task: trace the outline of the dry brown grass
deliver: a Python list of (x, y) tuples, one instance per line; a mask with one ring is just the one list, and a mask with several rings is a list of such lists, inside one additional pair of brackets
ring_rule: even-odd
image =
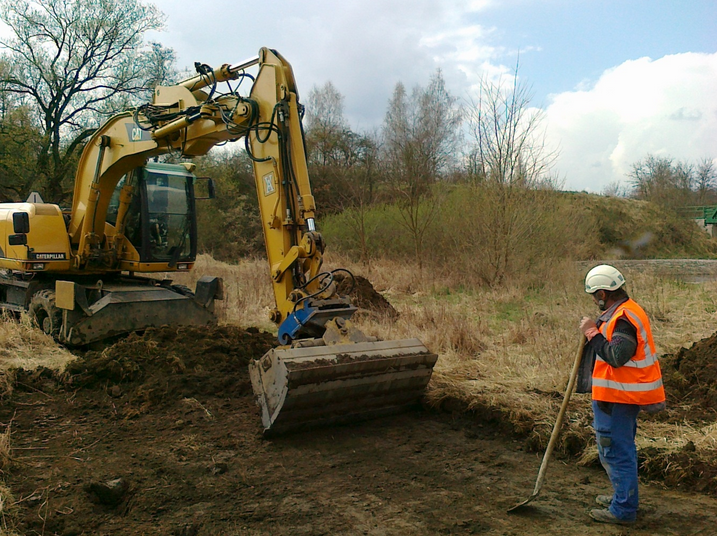
[(214, 260), (210, 255), (199, 255), (196, 261), (194, 269), (188, 273), (177, 273), (168, 275), (177, 283), (186, 285), (193, 290), (198, 279), (205, 275), (221, 277), (224, 282), (224, 300), (215, 302), (216, 312), (220, 322), (228, 323), (246, 327), (252, 326), (269, 331), (276, 329), (269, 319), (269, 312), (274, 306), (274, 300), (269, 277), (269, 269), (266, 260), (245, 260), (237, 265), (229, 264)]
[[(562, 398), (579, 339), (578, 322), (583, 315), (596, 316), (596, 308), (581, 286), (585, 270), (570, 262), (554, 266), (542, 288), (530, 288), (527, 283), (517, 282), (500, 288), (462, 287), (456, 282), (464, 279), (447, 271), (425, 270), (422, 277), (410, 263), (374, 261), (369, 268), (338, 256), (328, 256), (327, 268), (344, 267), (368, 278), (401, 314), (395, 322), (369, 315), (359, 320), (361, 329), (382, 339), (417, 338), (440, 355), (427, 395), (428, 403), (437, 406), (459, 402), (460, 406), (508, 423), (518, 433), (532, 432), (532, 444), (536, 449), (544, 446)], [(717, 324), (717, 282), (690, 284), (651, 271), (624, 267), (629, 292), (651, 315), (658, 353), (671, 353), (713, 333)], [(227, 299), (220, 307), (223, 322), (274, 330), (267, 317), (273, 301), (265, 260), (243, 261), (237, 266), (217, 262), (207, 256), (200, 256), (193, 275), (183, 281), (186, 285), (205, 273), (224, 277)], [(668, 425), (649, 420), (640, 424), (638, 444), (678, 450), (691, 441), (698, 451), (715, 451), (717, 443), (717, 426)], [(570, 452), (583, 447), (589, 436), (590, 410), (589, 395), (573, 395), (563, 447)], [(585, 458), (589, 462), (595, 450), (586, 449)]]
[(5, 429), (0, 435), (0, 475), (4, 474), (10, 465), (11, 461), (11, 433), (12, 425), (10, 422), (5, 428)]
[(16, 536), (19, 534), (13, 530), (14, 520), (14, 516), (17, 508), (15, 505), (15, 498), (9, 488), (0, 482), (0, 535), (5, 536)]
[[(12, 369), (44, 367), (60, 370), (73, 358), (72, 354), (57, 344), (49, 337), (33, 326), (25, 314), (18, 320), (6, 315), (0, 318), (0, 399), (12, 393), (14, 373)], [(0, 479), (0, 534), (10, 536), (18, 535), (13, 529), (16, 504), (11, 490)], [(12, 426), (9, 422), (0, 434), (0, 476), (7, 472), (12, 462), (11, 435)]]
[(71, 353), (56, 343), (53, 339), (34, 327), (27, 315), (23, 315), (19, 321), (7, 316), (0, 317), (0, 394), (12, 385), (7, 376), (8, 369), (19, 368), (33, 369), (40, 366), (60, 370), (73, 358)]
[(15, 499), (10, 489), (3, 482), (2, 478), (8, 470), (12, 461), (11, 456), (11, 435), (12, 423), (8, 423), (4, 430), (0, 435), (0, 535), (6, 535), (11, 536), (17, 534), (11, 530), (15, 520), (14, 516), (16, 512), (16, 504)]

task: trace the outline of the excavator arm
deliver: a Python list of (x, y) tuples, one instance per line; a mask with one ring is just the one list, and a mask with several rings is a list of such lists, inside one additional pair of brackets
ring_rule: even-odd
[(271, 278), (277, 307), (271, 313), (273, 321), (279, 324), (279, 341), (285, 345), (300, 336), (321, 336), (327, 322), (337, 319), (348, 320), (356, 309), (347, 299), (336, 296), (331, 274), (320, 272), (324, 242), (315, 225), (315, 205), (309, 181), (301, 116), (303, 112), (291, 67), (277, 52), (264, 48), (259, 56), (260, 69), (251, 91), (251, 99), (257, 103), (261, 120), (247, 138), (247, 148), (253, 163)]
[[(116, 226), (119, 231), (110, 237), (104, 235), (109, 202), (120, 178), (141, 166), (151, 157), (173, 152), (188, 157), (202, 155), (218, 144), (243, 138), (253, 163), (262, 222), (276, 305), (271, 315), (280, 328), (280, 341), (288, 343), (302, 333), (319, 334), (326, 320), (339, 317), (348, 319), (355, 309), (347, 300), (339, 298), (325, 299), (333, 290), (330, 274), (318, 273), (322, 263), (323, 241), (315, 226), (315, 206), (309, 183), (297, 90), (291, 66), (275, 51), (263, 47), (257, 57), (235, 65), (224, 65), (215, 71), (201, 65), (198, 75), (175, 86), (155, 88), (153, 103), (115, 116), (102, 126), (89, 141), (78, 166), (69, 230), (75, 265), (79, 270), (93, 265), (112, 266), (121, 260), (124, 225), (134, 184), (127, 180), (121, 194)], [(234, 90), (217, 95), (217, 84), (246, 78), (246, 70), (256, 65), (260, 68), (246, 98)]]
[[(105, 224), (109, 203), (116, 186), (122, 177), (146, 163), (150, 158), (169, 153), (190, 157), (202, 155), (218, 144), (242, 137), (250, 127), (252, 122), (258, 120), (251, 103), (234, 92), (225, 93), (214, 98), (213, 94), (203, 91), (207, 86), (242, 77), (245, 64), (232, 66), (225, 65), (215, 71), (205, 70), (197, 76), (174, 86), (155, 88), (153, 102), (133, 110), (121, 113), (111, 118), (97, 130), (87, 144), (81, 156), (76, 176), (72, 208), (68, 227), (75, 266), (81, 268), (117, 255), (122, 236), (115, 236), (115, 241), (106, 241)], [(127, 181), (118, 212), (118, 228), (122, 225), (133, 186), (131, 181)]]

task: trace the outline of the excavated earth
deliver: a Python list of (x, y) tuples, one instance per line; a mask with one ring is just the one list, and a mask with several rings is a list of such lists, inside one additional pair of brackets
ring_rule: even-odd
[(333, 276), (339, 294), (350, 296), (353, 304), (359, 308), (358, 314), (377, 314), (389, 320), (394, 320), (398, 318), (399, 314), (389, 301), (376, 291), (370, 281), (362, 276), (351, 274), (350, 276), (342, 272), (338, 271)]
[[(610, 484), (601, 468), (578, 466), (574, 458), (555, 458), (540, 496), (528, 508), (511, 515), (506, 509), (528, 497), (533, 489), (542, 453), (529, 452), (523, 437), (506, 435), (499, 423), (478, 413), (421, 408), (397, 416), (267, 440), (262, 437), (259, 413), (252, 395), (247, 365), (275, 344), (271, 334), (222, 325), (211, 329), (158, 329), (131, 336), (102, 350), (84, 353), (61, 374), (42, 369), (17, 373), (14, 393), (0, 404), (0, 423), (11, 426), (13, 463), (4, 478), (15, 495), (14, 516), (17, 532), (24, 535), (377, 535), (489, 534), (512, 535), (706, 535), (715, 533), (717, 506), (714, 492), (700, 493), (665, 488), (660, 482), (641, 486), (641, 510), (637, 524), (629, 528), (595, 524), (586, 516), (597, 494), (607, 492)], [(689, 375), (714, 363), (714, 359), (687, 366), (694, 360), (685, 353), (676, 369), (689, 381)], [(678, 396), (691, 397), (703, 395), (687, 388)], [(659, 468), (644, 475), (660, 478)], [(713, 377), (703, 398), (709, 401)]]
[(717, 414), (717, 332), (710, 337), (694, 343), (690, 348), (682, 348), (674, 355), (663, 357), (662, 362), (667, 390), (673, 405), (682, 405), (697, 406), (713, 417)]
[(62, 375), (46, 370), (18, 373), (14, 395), (1, 405), (0, 422), (11, 424), (14, 461), (6, 481), (16, 495), (19, 533), (30, 535), (309, 535), (536, 534), (541, 535), (606, 534), (712, 534), (717, 520), (717, 502), (713, 496), (666, 490), (658, 485), (642, 486), (642, 511), (637, 525), (628, 529), (592, 524), (586, 516), (595, 495), (607, 490), (609, 483), (600, 469), (578, 467), (573, 459), (555, 459), (542, 493), (533, 506), (516, 515), (506, 513), (507, 508), (531, 494), (540, 459), (538, 454), (525, 452), (522, 440), (509, 438), (476, 416), (423, 409), (375, 421), (312, 431), (273, 440), (263, 439), (258, 411), (254, 404), (246, 364), (275, 344), (270, 334), (228, 326), (211, 329), (153, 330), (129, 338), (99, 352), (86, 352)]

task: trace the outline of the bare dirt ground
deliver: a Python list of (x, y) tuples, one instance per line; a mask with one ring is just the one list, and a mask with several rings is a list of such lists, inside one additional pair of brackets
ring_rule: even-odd
[[(521, 514), (506, 514), (506, 509), (531, 495), (541, 455), (524, 451), (523, 440), (510, 438), (471, 415), (423, 409), (381, 420), (308, 432), (273, 440), (262, 439), (259, 412), (254, 404), (246, 364), (274, 344), (271, 335), (226, 326), (208, 330), (154, 330), (81, 357), (62, 375), (44, 370), (18, 374), (14, 395), (0, 406), (0, 423), (11, 423), (14, 463), (7, 482), (16, 495), (20, 533), (28, 535), (361, 535), (497, 534), (506, 535), (714, 535), (717, 524), (717, 500), (712, 496), (665, 490), (659, 484), (641, 486), (641, 512), (637, 524), (628, 528), (595, 524), (586, 516), (597, 494), (607, 492), (609, 483), (601, 469), (578, 467), (573, 459), (554, 459), (541, 496)], [(104, 482), (123, 479), (107, 488)]]

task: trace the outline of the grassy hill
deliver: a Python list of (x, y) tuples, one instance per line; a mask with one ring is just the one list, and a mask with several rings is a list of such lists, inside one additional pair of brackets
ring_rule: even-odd
[(394, 204), (377, 205), (363, 211), (352, 209), (322, 219), (321, 228), (331, 249), (363, 260), (392, 258), (408, 260), (433, 269), (457, 271), (472, 282), (493, 284), (547, 267), (557, 260), (579, 260), (629, 258), (717, 258), (717, 239), (713, 239), (693, 221), (649, 202), (584, 193), (514, 189), (510, 191), (462, 185), (443, 186), (433, 200), (424, 203), (416, 212), (414, 233), (406, 222), (407, 213)]

